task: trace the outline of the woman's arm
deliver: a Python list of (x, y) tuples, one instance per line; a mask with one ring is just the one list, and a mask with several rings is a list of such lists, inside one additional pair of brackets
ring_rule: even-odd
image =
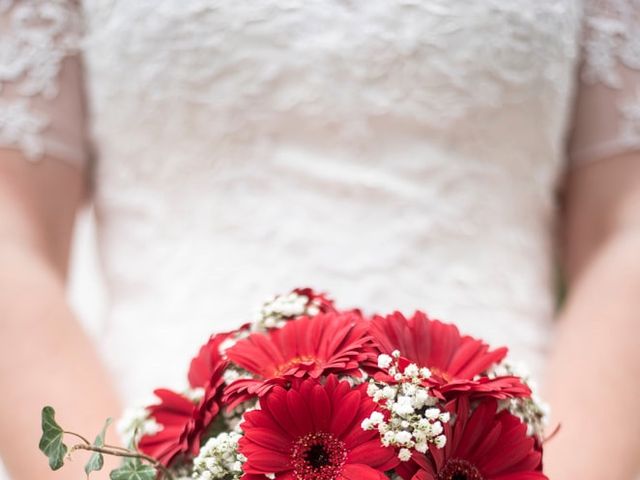
[(569, 295), (559, 320), (559, 330), (550, 366), (548, 391), (555, 421), (562, 424), (560, 432), (547, 446), (545, 470), (551, 480), (633, 480), (640, 468), (640, 157), (637, 153), (603, 160), (572, 169), (567, 178), (564, 218), (564, 262), (569, 284)]
[[(84, 478), (82, 452), (70, 467), (55, 473), (49, 471), (46, 458), (37, 450), (40, 431), (40, 411), (44, 404), (50, 404), (57, 409), (60, 423), (65, 427), (92, 435), (98, 432), (107, 417), (119, 413), (117, 398), (93, 347), (74, 317), (65, 300), (65, 281), (70, 241), (75, 215), (84, 195), (84, 175), (81, 169), (72, 167), (60, 161), (45, 159), (36, 165), (28, 162), (17, 153), (0, 149), (0, 340), (0, 453), (14, 480)], [(102, 473), (92, 478), (107, 478)]]

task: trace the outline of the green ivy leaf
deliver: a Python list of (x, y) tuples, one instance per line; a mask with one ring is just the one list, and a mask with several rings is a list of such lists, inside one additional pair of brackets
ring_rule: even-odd
[(42, 411), (42, 436), (39, 443), (39, 449), (49, 458), (49, 465), (52, 470), (58, 470), (64, 465), (64, 458), (68, 450), (67, 446), (62, 441), (64, 431), (55, 421), (55, 410), (49, 406), (45, 406)]
[(147, 464), (143, 464), (139, 459), (128, 461), (126, 461), (123, 466), (111, 472), (110, 477), (111, 480), (155, 480), (157, 473), (155, 468)]
[[(102, 454), (97, 452), (93, 452), (89, 460), (85, 466), (85, 471), (88, 477), (92, 471), (98, 471), (102, 469), (104, 463), (104, 459)], [(103, 428), (100, 434), (96, 438), (92, 446), (99, 447), (104, 447), (104, 443), (105, 439), (106, 431), (112, 421), (112, 418), (107, 419)]]

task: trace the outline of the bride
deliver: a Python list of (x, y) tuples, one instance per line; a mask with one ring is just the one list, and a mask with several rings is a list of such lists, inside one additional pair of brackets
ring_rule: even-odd
[[(51, 476), (37, 449), (39, 408), (47, 401), (78, 430), (97, 431), (102, 420), (159, 385), (176, 386), (197, 346), (211, 333), (245, 321), (264, 297), (303, 284), (327, 290), (338, 299), (376, 311), (423, 309), (497, 345), (510, 345), (513, 357), (528, 365), (543, 382), (561, 431), (548, 445), (546, 471), (552, 480), (629, 480), (637, 470), (640, 447), (640, 356), (639, 351), (640, 227), (640, 5), (637, 0), (264, 0), (259, 2), (208, 0), (84, 0), (82, 7), (70, 0), (0, 0), (0, 338), (0, 451), (14, 480), (78, 478), (80, 468)], [(110, 306), (94, 346), (90, 343), (64, 299), (71, 231), (78, 207), (89, 199), (95, 204), (100, 257)], [(555, 264), (560, 264), (569, 293), (559, 313)]]

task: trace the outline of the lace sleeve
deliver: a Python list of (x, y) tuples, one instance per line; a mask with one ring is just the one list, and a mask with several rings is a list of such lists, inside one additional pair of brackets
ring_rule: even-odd
[(78, 51), (81, 32), (80, 6), (74, 0), (0, 0), (0, 147), (16, 148), (23, 152), (26, 158), (36, 160), (46, 154), (59, 159), (79, 164), (85, 161), (87, 153), (84, 131), (84, 111), (81, 74), (82, 69)]
[(582, 47), (582, 58), (572, 137), (570, 143), (570, 161), (575, 165), (626, 152), (640, 149), (640, 0), (585, 0), (584, 29)]

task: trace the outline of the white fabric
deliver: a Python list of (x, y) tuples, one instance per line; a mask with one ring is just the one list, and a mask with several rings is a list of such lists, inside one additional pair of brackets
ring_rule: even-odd
[[(158, 385), (181, 386), (189, 358), (212, 331), (226, 329), (245, 321), (264, 297), (302, 284), (328, 290), (345, 306), (363, 306), (369, 311), (423, 309), (497, 345), (510, 345), (514, 356), (539, 373), (548, 348), (554, 309), (554, 244), (555, 190), (565, 167), (567, 137), (572, 129), (574, 163), (640, 146), (640, 116), (634, 102), (640, 67), (637, 0), (584, 3), (579, 0), (349, 0), (219, 0), (85, 0), (83, 50), (93, 143), (98, 157), (94, 172), (99, 247), (110, 304), (98, 341), (127, 401), (134, 401)], [(33, 156), (44, 151), (66, 159), (46, 146), (51, 137), (45, 124), (57, 125), (62, 106), (43, 105), (40, 93), (17, 96), (0, 97), (0, 143), (17, 146)], [(14, 88), (21, 82), (1, 69), (17, 59), (15, 42), (0, 43), (0, 84)], [(45, 117), (42, 125), (27, 121), (29, 136), (7, 111), (2, 102)], [(70, 2), (18, 0), (14, 4), (48, 5), (64, 11)], [(86, 158), (79, 140), (56, 137), (80, 158)], [(584, 64), (582, 81), (576, 81), (582, 46)], [(51, 34), (47, 40), (58, 55), (60, 42)], [(63, 55), (75, 53), (79, 45), (66, 45)], [(0, 0), (8, 13), (12, 0)], [(571, 120), (577, 94), (576, 121)], [(52, 71), (68, 68), (56, 62)]]
[(247, 318), (265, 296), (301, 284), (329, 290), (346, 306), (360, 305), (371, 311), (423, 308), (497, 344), (511, 345), (516, 357), (537, 368), (545, 355), (553, 310), (552, 230), (555, 185), (563, 166), (565, 129), (572, 92), (581, 18), (579, 5), (569, 1), (385, 1), (349, 2), (301, 1), (234, 2), (141, 0), (134, 2), (88, 2), (85, 57), (93, 111), (94, 139), (101, 155), (96, 170), (98, 233), (112, 303), (101, 344), (127, 398), (135, 398), (159, 384), (174, 384), (182, 379), (190, 355), (212, 330), (228, 328)]

